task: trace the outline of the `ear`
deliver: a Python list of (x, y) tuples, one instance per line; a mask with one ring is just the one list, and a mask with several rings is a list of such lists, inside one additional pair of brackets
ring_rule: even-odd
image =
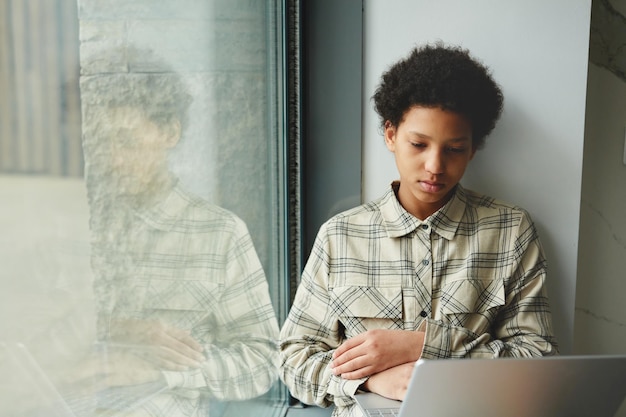
[(182, 131), (182, 127), (180, 122), (177, 118), (168, 126), (165, 133), (166, 135), (166, 147), (171, 148), (175, 147), (179, 141), (181, 137)]
[(395, 152), (396, 136), (396, 129), (390, 121), (386, 121), (384, 125), (384, 139), (387, 147), (391, 152)]

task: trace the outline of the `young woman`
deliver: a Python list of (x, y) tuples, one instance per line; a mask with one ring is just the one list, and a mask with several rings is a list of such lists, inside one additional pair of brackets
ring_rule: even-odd
[(435, 44), (417, 48), (385, 72), (373, 99), (380, 118), (387, 148), (394, 153), (399, 177), (381, 198), (330, 218), (320, 229), (291, 310), (281, 332), (281, 377), (294, 396), (306, 404), (336, 405), (334, 416), (361, 416), (352, 399), (358, 389), (368, 390), (396, 400), (404, 397), (413, 366), (418, 359), (539, 356), (557, 354), (545, 284), (546, 263), (537, 232), (526, 210), (463, 188), (459, 182), (471, 160), (494, 127), (502, 111), (503, 95), (488, 69), (462, 48)]

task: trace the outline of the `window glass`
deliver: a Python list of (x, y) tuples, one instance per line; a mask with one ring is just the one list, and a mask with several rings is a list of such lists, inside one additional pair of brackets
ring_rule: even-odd
[(278, 381), (276, 337), (288, 303), (285, 157), (283, 101), (283, 9), (280, 1), (220, 0), (0, 0), (0, 206), (2, 269), (0, 284), (0, 369), (9, 377), (0, 382), (0, 416), (53, 416), (277, 416), (283, 414), (287, 394)]

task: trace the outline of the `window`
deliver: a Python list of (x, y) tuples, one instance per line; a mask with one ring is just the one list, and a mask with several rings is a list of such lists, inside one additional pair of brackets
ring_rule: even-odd
[(290, 131), (297, 137), (297, 124), (288, 123), (298, 108), (285, 106), (291, 69), (284, 44), (286, 25), (294, 19), (291, 7), (278, 0), (160, 0), (0, 0), (0, 211), (3, 276), (0, 281), (1, 341), (0, 367), (8, 376), (0, 390), (14, 400), (2, 402), (0, 415), (23, 416), (72, 412), (130, 406), (120, 400), (147, 399), (134, 413), (156, 409), (164, 415), (275, 416), (284, 414), (288, 394), (277, 380), (274, 341), (289, 304), (290, 284), (299, 270), (297, 202), (298, 173), (289, 167), (297, 161), (298, 143), (286, 139)]

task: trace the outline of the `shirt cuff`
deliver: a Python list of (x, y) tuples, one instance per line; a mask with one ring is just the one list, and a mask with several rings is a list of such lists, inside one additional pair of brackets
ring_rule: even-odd
[(170, 389), (179, 388), (183, 386), (184, 384), (184, 379), (185, 379), (181, 372), (165, 371), (161, 371), (166, 381), (168, 386)]
[(354, 380), (349, 380), (333, 375), (329, 384), (328, 393), (334, 397), (335, 404), (339, 406), (344, 406), (351, 405), (354, 401), (354, 397), (359, 387), (369, 378), (362, 378)]
[(427, 359), (434, 359), (449, 358), (451, 355), (451, 336), (449, 328), (439, 321), (428, 318), (422, 322), (418, 328), (418, 331), (425, 331), (424, 343), (420, 358)]

